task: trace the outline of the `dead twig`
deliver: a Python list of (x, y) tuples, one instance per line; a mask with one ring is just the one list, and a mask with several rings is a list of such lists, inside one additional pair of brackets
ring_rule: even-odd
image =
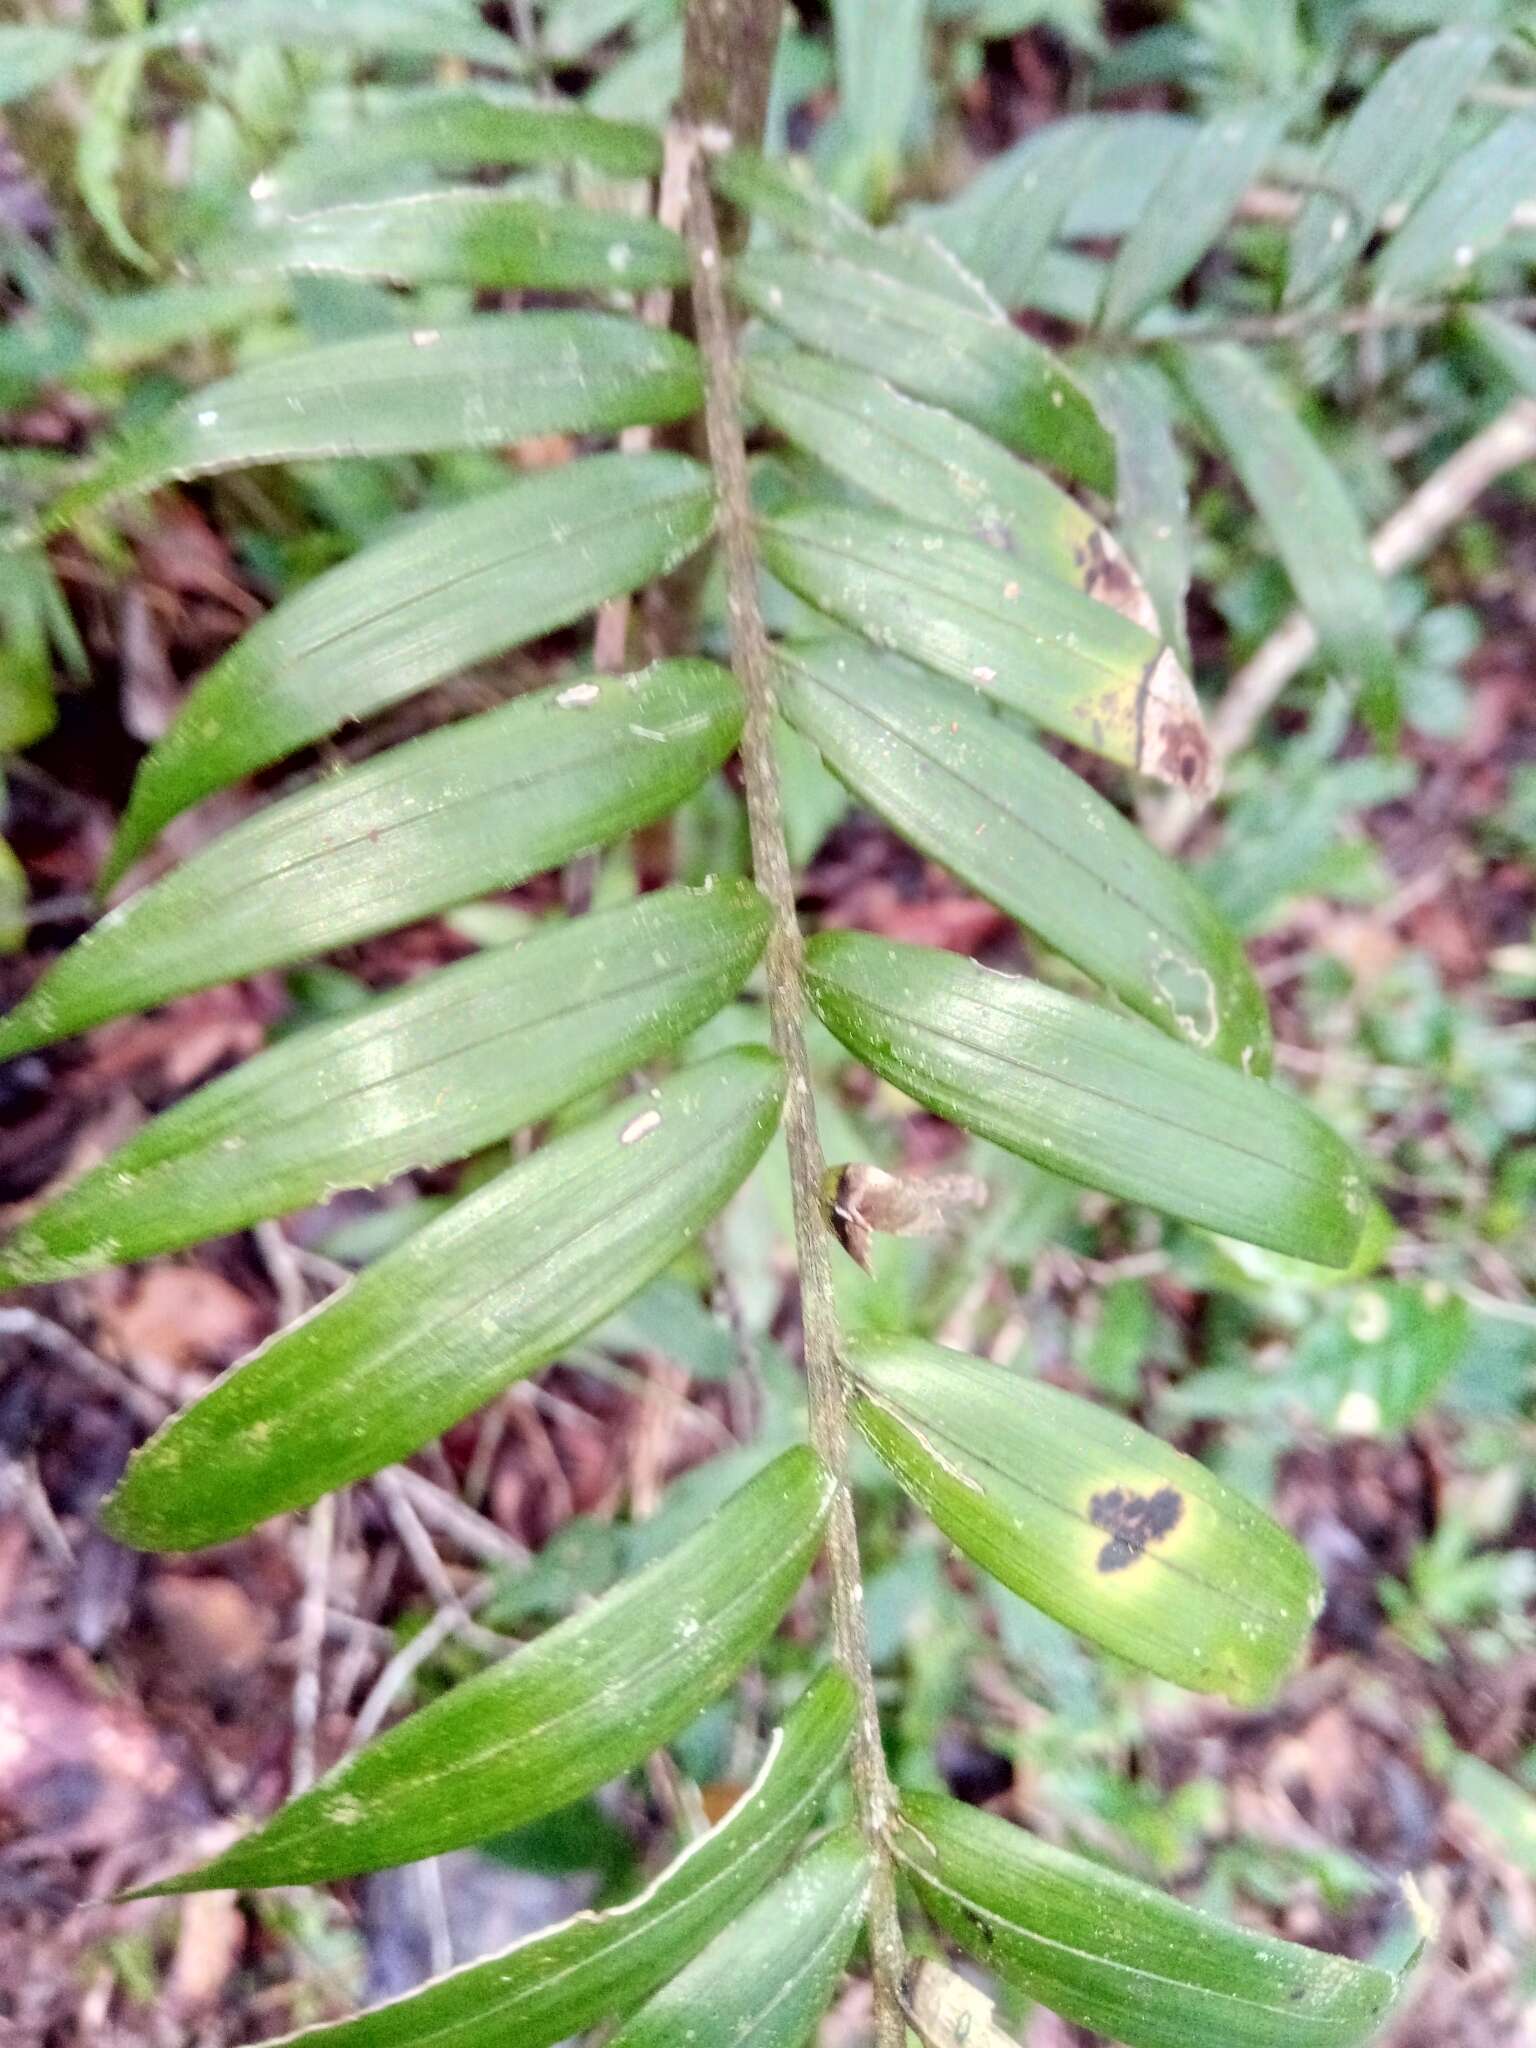
[(305, 1533), (303, 1594), (300, 1607), (292, 1704), (293, 1734), (290, 1774), (290, 1794), (296, 1797), (313, 1783), (315, 1775), (315, 1738), (321, 1698), (320, 1660), (328, 1622), (328, 1598), (335, 1532), (335, 1496), (326, 1494), (310, 1509)]
[(394, 1480), (420, 1519), (439, 1534), (452, 1540), (467, 1555), (489, 1566), (525, 1568), (530, 1555), (524, 1544), (462, 1500), (407, 1467), (392, 1468)]
[[(375, 1734), (398, 1696), (418, 1669), (459, 1629), (462, 1620), (473, 1615), (493, 1592), (492, 1582), (486, 1579), (467, 1589), (454, 1606), (441, 1606), (420, 1631), (391, 1658), (366, 1697), (354, 1721), (348, 1747), (355, 1750)], [(503, 1654), (515, 1649), (518, 1645), (500, 1637), (494, 1638)]]
[(387, 1468), (376, 1475), (372, 1483), (384, 1506), (400, 1543), (422, 1583), (438, 1607), (451, 1613), (454, 1630), (484, 1652), (495, 1656), (505, 1647), (502, 1638), (476, 1627), (407, 1492), (396, 1469)]

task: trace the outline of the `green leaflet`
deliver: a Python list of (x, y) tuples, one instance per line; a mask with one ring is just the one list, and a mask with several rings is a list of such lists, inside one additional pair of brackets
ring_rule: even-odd
[(1502, 238), (1518, 203), (1536, 189), (1536, 117), (1519, 113), (1504, 120), (1477, 144), (1458, 155), (1377, 258), (1374, 271), (1374, 297), (1405, 300), (1453, 281), (1466, 281), (1479, 258)]
[(256, 180), (253, 195), (261, 221), (354, 195), (369, 178), (402, 170), (462, 173), (484, 166), (503, 168), (584, 163), (620, 178), (647, 178), (661, 167), (661, 142), (655, 131), (636, 123), (607, 121), (569, 104), (537, 105), (498, 95), (484, 84), (466, 88), (423, 88), (387, 112), (372, 112), (347, 128), (341, 138), (326, 135), (288, 152)]
[(1284, 1530), (1198, 1464), (1120, 1416), (1032, 1378), (913, 1338), (864, 1338), (850, 1346), (849, 1363), (856, 1385), (855, 1420), (873, 1448), (953, 1543), (1021, 1597), (1126, 1661), (1182, 1685), (1252, 1705), (1269, 1697), (1295, 1662), (1322, 1602), (1323, 1587), (1309, 1559)]
[(785, 350), (755, 353), (743, 365), (746, 397), (781, 433), (832, 471), (911, 520), (967, 535), (1059, 582), (1071, 584), (1155, 632), (1156, 615), (1114, 538), (1066, 493), (997, 442), (956, 416), (903, 395), (881, 377), (809, 354)]
[(1114, 449), (1085, 395), (1055, 356), (1011, 324), (994, 305), (937, 289), (924, 271), (941, 256), (925, 244), (924, 262), (900, 277), (888, 258), (880, 269), (838, 253), (787, 249), (745, 255), (734, 265), (733, 286), (745, 305), (804, 345), (882, 376), (914, 395), (947, 407), (1008, 445), (1104, 492), (1113, 490)]
[(681, 1853), (641, 1894), (606, 1913), (581, 1912), (562, 1924), (358, 2017), (289, 2037), (304, 2048), (507, 2048), (547, 2048), (631, 2008), (674, 1974), (709, 1939), (731, 1925), (783, 1864), (813, 1822), (846, 1752), (854, 1717), (853, 1689), (840, 1671), (827, 1670), (807, 1689), (771, 1745), (755, 1780), (724, 1819)]
[(1331, 1266), (1347, 1265), (1363, 1227), (1369, 1200), (1359, 1164), (1349, 1147), (1292, 1097), (1168, 1039), (1137, 1019), (1124, 1018), (1034, 982), (990, 971), (967, 959), (854, 933), (826, 933), (811, 941), (807, 954), (808, 993), (823, 1022), (868, 1066), (931, 1110), (1059, 1174), (1229, 1235)]
[(406, 1169), (462, 1158), (575, 1100), (682, 1039), (735, 993), (762, 951), (767, 910), (752, 884), (730, 881), (711, 890), (669, 889), (463, 961), (369, 1004), (363, 1011), (302, 1031), (230, 1071), (157, 1118), (34, 1217), (0, 1251), (0, 1288), (28, 1284), (179, 1248), (324, 1199), (337, 1188), (377, 1185)]
[(1152, 614), (1187, 670), (1190, 666), (1186, 618), (1192, 550), (1184, 460), (1174, 435), (1171, 393), (1166, 379), (1152, 362), (1108, 355), (1096, 359), (1085, 373), (1101, 415), (1115, 438), (1117, 454), (1116, 527), (1147, 593)]
[(578, 1613), (417, 1713), (352, 1756), (212, 1863), (148, 1889), (157, 1893), (321, 1881), (406, 1862), (472, 1843), (556, 1810), (627, 1769), (676, 1733), (732, 1682), (782, 1616), (816, 1554), (833, 1486), (811, 1450), (798, 1446), (781, 1454), (688, 1538)]
[(872, 10), (861, 0), (831, 0), (839, 104), (831, 134), (821, 139), (830, 146), (829, 181), (877, 210), (884, 211), (899, 181), (903, 150), (927, 89), (926, 0), (888, 0), (885, 6)]
[(1528, 1789), (1470, 1753), (1455, 1751), (1450, 1758), (1447, 1776), (1452, 1797), (1469, 1813), (1481, 1832), (1495, 1844), (1498, 1853), (1529, 1877), (1536, 1877), (1536, 1800)]
[(679, 235), (654, 220), (470, 185), (412, 189), (374, 198), (348, 198), (326, 207), (285, 215), (215, 247), (210, 258), (219, 269), (243, 277), (289, 272), (380, 279), (403, 285), (442, 283), (484, 288), (527, 288), (556, 291), (596, 289), (630, 291), (687, 281), (687, 255)]
[(1004, 1979), (1070, 2020), (1135, 2048), (1351, 2048), (1373, 2034), (1393, 2005), (1399, 1982), (1385, 1971), (1238, 1929), (1084, 1857), (1066, 1852), (994, 1817), (938, 1794), (905, 1793), (892, 1847), (925, 1906), (953, 1938)]
[(1152, 849), (1139, 832), (1085, 783), (964, 686), (950, 685), (844, 638), (781, 647), (778, 664), (780, 707), (850, 789), (905, 837), (1167, 1032), (1250, 1072), (1267, 1072), (1270, 1058), (1269, 1014), (1236, 937), (1185, 870)]
[(515, 41), (486, 27), (473, 0), (202, 0), (202, 4), (179, 7), (170, 18), (136, 38), (148, 47), (203, 48), (239, 52), (264, 43), (330, 48), (351, 46), (437, 62), (454, 55), (506, 73), (522, 73), (527, 65)]
[(634, 424), (658, 424), (687, 416), (701, 400), (696, 352), (684, 339), (625, 318), (594, 312), (539, 311), (465, 318), (454, 325), (385, 333), (313, 347), (261, 361), (193, 394), (143, 429), (127, 434), (86, 479), (58, 499), (47, 516), (47, 531), (62, 531), (94, 504), (163, 484), (251, 464), (493, 447), (545, 433), (605, 433)]
[(711, 662), (663, 662), (635, 675), (591, 679), (544, 690), (402, 746), (324, 781), (244, 821), (180, 868), (110, 911), (0, 1023), (0, 1059), (182, 993), (324, 952), (516, 882), (668, 813), (730, 753), (741, 727), (740, 699), (731, 676)]
[(1346, 121), (1338, 126), (1319, 172), (1322, 188), (1304, 206), (1293, 230), (1285, 303), (1301, 303), (1343, 276), (1374, 235), (1388, 206), (1413, 192), (1418, 180), (1436, 162), (1462, 97), (1484, 69), (1499, 39), (1484, 29), (1450, 27), (1415, 41), (1389, 66)]
[(1170, 352), (1183, 389), (1206, 421), (1259, 512), (1328, 656), (1374, 680), (1391, 673), (1394, 658), (1383, 582), (1372, 563), (1364, 527), (1336, 469), (1297, 416), (1283, 388), (1249, 351), (1229, 343)]
[[(1035, 231), (1034, 215), (1038, 206), (1050, 220), (1050, 234), (1069, 241), (1121, 239), (1134, 227), (1152, 190), (1179, 155), (1196, 123), (1188, 116), (1121, 109), (1108, 113), (1073, 114), (1048, 122), (986, 162), (945, 203), (915, 210), (922, 227), (945, 242), (1005, 306), (1044, 305), (1056, 296), (1052, 287), (1063, 271), (1088, 262), (1094, 281), (1075, 318), (1088, 325), (1101, 291), (1103, 264), (1057, 246), (1048, 248)], [(1074, 180), (1064, 214), (1060, 209), (1057, 179)], [(1023, 243), (1024, 264), (1015, 256), (1015, 236)]]
[(1111, 332), (1127, 329), (1182, 282), (1218, 238), (1245, 193), (1278, 142), (1286, 124), (1288, 109), (1269, 103), (1224, 111), (1197, 128), (1150, 192), (1144, 209), (1124, 240), (1109, 273), (1098, 323)]
[(139, 1548), (186, 1550), (221, 1540), (406, 1456), (598, 1323), (665, 1267), (714, 1215), (754, 1165), (777, 1124), (783, 1081), (776, 1058), (742, 1048), (682, 1071), (647, 1096), (628, 1100), (500, 1175), (416, 1232), (315, 1313), (279, 1334), (170, 1423), (135, 1456), (106, 1513), (115, 1534)]
[(604, 453), (531, 475), (483, 497), (417, 517), (296, 593), (260, 621), (198, 681), (169, 730), (140, 765), (129, 807), (103, 876), (107, 888), (179, 810), (346, 724), (365, 717), (455, 671), (571, 622), (611, 597), (667, 572), (702, 542), (711, 523), (713, 496), (708, 472), (680, 455)]
[(1114, 610), (1067, 584), (959, 534), (924, 528), (892, 514), (811, 505), (763, 522), (758, 531), (763, 563), (797, 595), (875, 643), (984, 691), (1098, 754), (1180, 787), (1204, 789), (1210, 773), (1210, 754), (1194, 690), (1171, 650)]
[(869, 1853), (853, 1828), (844, 1827), (821, 1842), (688, 1965), (615, 2035), (610, 2048), (785, 2048), (804, 2048), (813, 2036), (850, 1954), (863, 1917), (869, 1878)]

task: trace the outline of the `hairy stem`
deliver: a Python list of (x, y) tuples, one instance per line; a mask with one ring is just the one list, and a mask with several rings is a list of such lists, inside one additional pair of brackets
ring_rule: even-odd
[(868, 1924), (875, 1983), (878, 2048), (904, 2048), (905, 2022), (901, 2005), (904, 1953), (886, 1832), (894, 1802), (883, 1753), (862, 1602), (862, 1581), (854, 1510), (845, 1475), (848, 1447), (847, 1398), (820, 1191), (825, 1165), (816, 1119), (804, 1026), (803, 949), (785, 835), (774, 736), (775, 701), (770, 650), (759, 604), (747, 461), (740, 423), (739, 373), (735, 334), (724, 291), (721, 242), (700, 150), (692, 164), (686, 224), (692, 275), (694, 321), (705, 371), (705, 417), (726, 570), (733, 665), (745, 696), (745, 723), (741, 748), (755, 877), (774, 913), (766, 961), (773, 1045), (788, 1069), (785, 1128), (791, 1178), (812, 1437), (817, 1452), (839, 1482), (829, 1522), (828, 1547), (835, 1654), (856, 1688), (859, 1704), (853, 1752), (853, 1776), (860, 1821), (875, 1864)]

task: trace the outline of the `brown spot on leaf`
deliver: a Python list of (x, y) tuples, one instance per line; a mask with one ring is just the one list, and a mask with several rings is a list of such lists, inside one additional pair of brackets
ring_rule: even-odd
[(1165, 647), (1148, 665), (1141, 679), (1137, 700), (1137, 767), (1141, 772), (1197, 797), (1213, 794), (1218, 777), (1217, 766), (1194, 690), (1172, 649)]
[(1203, 729), (1194, 721), (1178, 721), (1167, 726), (1159, 735), (1161, 754), (1156, 772), (1163, 781), (1194, 791), (1205, 781), (1209, 756), (1208, 743)]
[(1084, 593), (1118, 613), (1130, 622), (1155, 635), (1160, 631), (1157, 616), (1149, 595), (1128, 559), (1113, 538), (1101, 529), (1095, 528), (1074, 554), (1081, 570)]
[(1090, 1502), (1090, 1519), (1095, 1527), (1105, 1532), (1109, 1539), (1096, 1557), (1096, 1570), (1106, 1574), (1126, 1569), (1145, 1553), (1150, 1545), (1168, 1536), (1183, 1518), (1184, 1498), (1176, 1489), (1166, 1486), (1147, 1496), (1130, 1489), (1117, 1487), (1095, 1495)]

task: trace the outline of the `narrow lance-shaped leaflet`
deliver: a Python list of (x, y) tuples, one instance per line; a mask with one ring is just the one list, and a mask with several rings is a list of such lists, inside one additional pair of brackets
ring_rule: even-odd
[(986, 692), (1078, 744), (1157, 779), (1195, 792), (1208, 788), (1212, 757), (1194, 690), (1171, 647), (1080, 590), (953, 532), (925, 528), (883, 512), (812, 506), (762, 522), (758, 539), (764, 564), (799, 596), (873, 642)]
[(367, 179), (398, 172), (402, 167), (451, 174), (493, 168), (584, 163), (618, 178), (647, 178), (659, 171), (662, 154), (660, 135), (642, 124), (604, 119), (570, 103), (530, 103), (480, 81), (466, 87), (423, 87), (382, 109), (367, 107), (339, 138), (326, 135), (290, 150), (256, 178), (251, 195), (255, 220), (263, 224), (354, 194)]
[(471, 1155), (666, 1050), (720, 1008), (738, 990), (763, 948), (767, 908), (750, 882), (655, 892), (632, 904), (546, 927), (524, 941), (490, 949), (366, 1004), (361, 1010), (291, 1035), (174, 1105), (30, 1219), (0, 1250), (0, 1287), (31, 1284), (177, 1249), (322, 1200), (338, 1189), (379, 1185), (399, 1173)]
[(255, 464), (496, 447), (545, 433), (608, 433), (632, 425), (666, 423), (694, 412), (702, 396), (696, 353), (684, 339), (625, 318), (595, 312), (533, 310), (512, 319), (490, 315), (329, 343), (261, 361), (189, 396), (158, 419), (123, 436), (90, 474), (55, 501), (43, 520), (44, 533), (62, 532), (93, 506), (163, 484)]
[(706, 538), (713, 514), (708, 473), (682, 456), (661, 452), (601, 454), (529, 476), (470, 502), (416, 516), (284, 601), (248, 631), (197, 683), (141, 766), (103, 878), (108, 888), (172, 816), (204, 797), (353, 721), (362, 719), (459, 670), (569, 623), (601, 603), (674, 568)]
[(1269, 1071), (1271, 1038), (1267, 1008), (1236, 937), (1185, 870), (1158, 853), (1118, 811), (971, 690), (942, 681), (846, 638), (788, 645), (778, 651), (781, 708), (851, 790), (913, 843), (1171, 1035), (1255, 1074)]
[(1182, 1685), (1252, 1704), (1268, 1697), (1294, 1663), (1321, 1606), (1322, 1583), (1304, 1552), (1275, 1522), (1197, 1463), (1113, 1412), (1030, 1378), (912, 1338), (867, 1337), (850, 1347), (856, 1421), (873, 1448), (955, 1544), (1020, 1596), (1126, 1661)]
[(709, 1221), (756, 1163), (777, 1123), (784, 1085), (778, 1061), (745, 1047), (682, 1070), (645, 1097), (632, 1098), (537, 1151), (423, 1227), (311, 1315), (279, 1334), (224, 1377), (137, 1453), (104, 1512), (115, 1536), (138, 1547), (185, 1550), (223, 1540), (411, 1454), (513, 1381), (546, 1364), (666, 1267)]
[(865, 1064), (930, 1110), (1062, 1176), (1229, 1235), (1325, 1265), (1347, 1266), (1370, 1211), (1361, 1164), (1348, 1146), (1294, 1097), (1165, 1037), (1138, 1019), (1118, 1016), (1046, 986), (947, 954), (852, 933), (818, 935), (807, 948), (807, 993), (825, 1024)]
[(858, 1935), (869, 1887), (869, 1853), (854, 1828), (844, 1827), (822, 1841), (661, 1990), (613, 2039), (614, 2048), (805, 2048), (828, 2004)]
[(679, 236), (655, 220), (475, 185), (428, 185), (378, 196), (352, 196), (289, 216), (266, 207), (262, 223), (220, 238), (206, 254), (209, 267), (241, 279), (277, 274), (325, 275), (380, 280), (400, 285), (446, 284), (472, 288), (635, 291), (684, 281), (688, 262)]
[(995, 305), (936, 290), (916, 263), (906, 278), (824, 251), (780, 250), (747, 253), (733, 267), (732, 286), (744, 305), (806, 346), (876, 373), (918, 397), (946, 407), (1015, 449), (1104, 492), (1113, 489), (1114, 447), (1081, 388), (1055, 356), (1017, 329)]
[(833, 1482), (808, 1447), (788, 1449), (730, 1499), (695, 1533), (583, 1610), (380, 1736), (206, 1867), (146, 1889), (156, 1892), (324, 1881), (437, 1854), (553, 1812), (629, 1768), (670, 1738), (731, 1683), (783, 1615), (819, 1547)]
[(853, 1689), (839, 1670), (827, 1670), (811, 1684), (773, 1739), (756, 1778), (723, 1820), (693, 1842), (638, 1895), (604, 1912), (588, 1911), (352, 2019), (287, 2036), (292, 2048), (507, 2048), (547, 2048), (634, 2007), (735, 1920), (778, 1871), (813, 1824), (846, 1754), (854, 1713)]
[(1041, 472), (956, 415), (908, 396), (884, 379), (863, 370), (798, 351), (762, 348), (746, 359), (743, 367), (746, 396), (773, 426), (826, 467), (911, 521), (957, 531), (1097, 599), (1154, 633), (1158, 616), (1116, 539), (1079, 504)]
[(1400, 1983), (1390, 1972), (1233, 1927), (1105, 1866), (1048, 1844), (1019, 1828), (939, 1794), (906, 1793), (892, 1845), (925, 1908), (958, 1943), (1004, 1980), (1072, 2021), (1134, 2048), (1356, 2048), (1375, 2034), (1392, 2008)]
[(324, 781), (240, 824), (174, 872), (107, 914), (0, 1023), (0, 1058), (196, 989), (333, 949), (519, 881), (672, 811), (731, 752), (741, 728), (740, 697), (730, 674), (707, 660), (665, 662), (633, 675), (586, 679), (555, 686), (415, 740)]

